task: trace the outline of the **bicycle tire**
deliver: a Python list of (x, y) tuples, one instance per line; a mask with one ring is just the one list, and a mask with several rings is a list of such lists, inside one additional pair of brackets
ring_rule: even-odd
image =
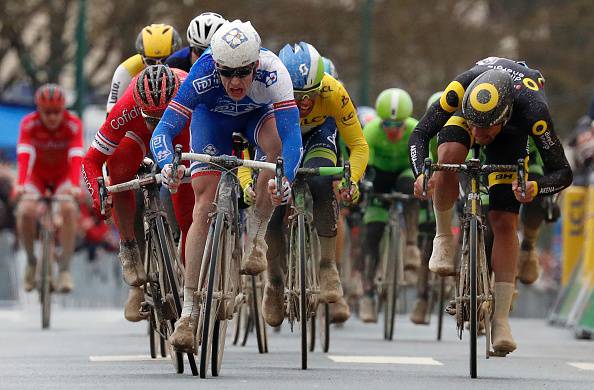
[(224, 348), (225, 338), (227, 326), (227, 320), (216, 320), (213, 333), (213, 338), (211, 358), (211, 371), (213, 376), (219, 376), (221, 367)]
[(256, 335), (258, 348), (259, 353), (266, 353), (267, 349), (266, 326), (262, 315), (261, 306), (262, 299), (258, 285), (257, 280), (259, 276), (251, 276), (252, 294), (252, 310), (254, 321)]
[(213, 334), (217, 310), (213, 310), (213, 296), (215, 283), (218, 279), (217, 273), (219, 256), (221, 249), (219, 244), (222, 233), (222, 226), (224, 222), (224, 217), (223, 213), (217, 213), (214, 228), (212, 231), (213, 235), (210, 248), (210, 258), (206, 296), (205, 300), (202, 304), (204, 308), (202, 314), (203, 319), (201, 340), (200, 353), (200, 367), (199, 374), (201, 378), (206, 378), (206, 375), (210, 359), (212, 342), (209, 338)]
[(316, 325), (317, 315), (314, 315), (309, 318), (307, 322), (308, 326), (308, 348), (309, 352), (313, 352), (315, 350), (316, 338)]
[[(168, 285), (170, 291), (164, 290), (164, 297), (170, 292), (172, 293), (177, 318), (181, 317), (182, 305), (179, 290), (180, 281), (177, 280), (175, 272), (173, 268), (173, 260), (177, 259), (176, 250), (172, 237), (171, 232), (167, 232), (168, 225), (163, 216), (159, 216), (155, 220), (158, 240), (155, 244), (159, 247), (160, 251), (157, 252), (161, 254), (167, 277)], [(181, 374), (184, 370), (183, 354), (180, 352), (176, 352), (175, 360), (172, 354), (172, 362), (177, 373)], [(189, 353), (187, 355), (193, 375), (197, 375), (196, 363), (193, 354)], [(169, 329), (169, 335), (173, 332), (175, 321), (172, 320), (171, 329)], [(165, 246), (161, 244), (165, 242)], [(167, 355), (161, 355), (164, 357)]]
[(150, 355), (152, 359), (156, 359), (157, 357), (157, 349), (155, 336), (156, 332), (154, 329), (154, 316), (152, 308), (151, 310), (148, 325), (149, 343), (149, 347)]
[(41, 313), (42, 325), (42, 329), (48, 329), (50, 325), (51, 309), (51, 270), (53, 246), (53, 234), (44, 228), (42, 232), (42, 262), (41, 266), (40, 289)]
[(391, 260), (391, 264), (388, 264), (388, 269), (391, 270), (389, 275), (387, 275), (386, 279), (389, 283), (384, 302), (385, 306), (384, 315), (384, 339), (388, 341), (392, 341), (394, 332), (396, 313), (398, 294), (399, 290), (398, 286), (399, 274), (399, 264), (402, 260), (402, 233), (400, 223), (395, 223), (390, 229), (388, 250), (389, 252), (388, 261)]
[(443, 324), (443, 320), (445, 308), (445, 278), (441, 276), (439, 281), (438, 304), (438, 310), (437, 333), (437, 341), (441, 341), (442, 339)]
[(470, 303), (469, 307), (470, 311), (470, 374), (471, 378), (477, 378), (477, 337), (478, 325), (477, 310), (477, 273), (478, 239), (478, 221), (476, 217), (472, 217), (470, 221)]
[(318, 315), (320, 322), (320, 339), (322, 351), (326, 354), (329, 350), (330, 340), (330, 311), (328, 303), (323, 303), (318, 310)]
[(300, 306), (301, 338), (301, 368), (306, 371), (307, 367), (308, 342), (307, 338), (307, 324), (308, 320), (307, 309), (308, 302), (307, 301), (306, 278), (306, 266), (305, 243), (305, 220), (303, 214), (299, 214), (297, 219), (298, 227), (298, 247), (299, 269)]

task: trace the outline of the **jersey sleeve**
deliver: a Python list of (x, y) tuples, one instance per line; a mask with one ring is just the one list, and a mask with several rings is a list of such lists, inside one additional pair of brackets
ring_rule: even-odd
[(350, 161), (353, 181), (357, 182), (362, 177), (368, 163), (369, 157), (369, 148), (364, 135), (353, 104), (348, 93), (340, 83), (336, 82), (335, 85), (336, 90), (331, 101), (333, 114), (335, 119), (340, 136), (343, 139), (350, 151)]
[(91, 145), (82, 160), (82, 170), (83, 178), (91, 195), (95, 199), (97, 195), (97, 180), (102, 174), (101, 167), (115, 151), (126, 133), (125, 124), (135, 116), (140, 115), (139, 109), (135, 106), (133, 98), (133, 88), (129, 87), (113, 107), (106, 119), (96, 134)]
[(415, 176), (419, 176), (423, 171), (423, 167), (424, 159), (428, 157), (429, 153), (429, 142), (440, 130), (445, 125), (448, 120), (461, 106), (465, 90), (472, 81), (485, 70), (484, 67), (476, 66), (471, 69), (459, 75), (446, 87), (439, 100), (429, 107), (413, 131), (409, 140), (409, 160), (414, 172)]
[(150, 143), (150, 147), (158, 165), (162, 168), (163, 166), (172, 162), (173, 152), (172, 141), (183, 129), (191, 118), (194, 108), (203, 100), (193, 82), (203, 76), (203, 67), (199, 65), (193, 67), (187, 77), (182, 83), (176, 95), (169, 104), (153, 133)]
[(112, 78), (111, 86), (106, 106), (106, 111), (108, 115), (115, 104), (123, 95), (127, 89), (133, 77), (137, 74), (145, 67), (141, 56), (138, 54), (129, 58), (117, 67)]
[(377, 127), (379, 124), (379, 119), (375, 118), (367, 123), (363, 129), (363, 135), (367, 144), (368, 149), (369, 147), (369, 157), (368, 164), (374, 167), (375, 163), (375, 149), (377, 145)]
[(294, 99), (292, 83), (289, 73), (279, 60), (277, 61), (282, 65), (277, 68), (277, 74), (278, 80), (273, 87), (271, 96), (278, 133), (282, 143), (282, 155), (285, 166), (285, 175), (289, 181), (293, 181), (301, 160), (303, 152), (300, 124), (299, 112)]
[(573, 176), (569, 163), (565, 155), (563, 147), (555, 132), (548, 107), (545, 102), (533, 99), (527, 105), (526, 103), (524, 116), (525, 120), (524, 126), (528, 129), (537, 149), (541, 156), (546, 174), (536, 180), (538, 195), (548, 195), (556, 193), (569, 186), (572, 182)]
[(83, 155), (83, 128), (82, 121), (78, 117), (72, 118), (73, 135), (68, 152), (68, 156), (70, 163), (70, 180), (73, 187), (79, 187), (80, 185), (81, 168)]
[(30, 140), (30, 130), (28, 125), (28, 116), (21, 120), (19, 136), (17, 143), (17, 185), (23, 185), (30, 174), (36, 158), (36, 151)]

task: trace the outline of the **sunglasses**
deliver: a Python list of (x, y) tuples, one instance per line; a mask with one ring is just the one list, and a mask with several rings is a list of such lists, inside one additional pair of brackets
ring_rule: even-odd
[(148, 66), (158, 65), (162, 65), (165, 59), (166, 58), (155, 58), (143, 57), (143, 62)]
[(236, 77), (241, 79), (246, 77), (252, 74), (255, 66), (252, 64), (246, 66), (237, 68), (217, 67), (217, 70), (221, 77), (230, 78)]
[(390, 128), (400, 128), (404, 123), (404, 121), (400, 120), (383, 120), (382, 125), (383, 123), (383, 127)]
[(156, 127), (159, 122), (161, 119), (161, 117), (151, 116), (141, 111), (141, 114), (144, 120), (148, 125)]
[(206, 49), (207, 48), (198, 47), (194, 46), (189, 49), (198, 57), (199, 57), (203, 54)]
[(297, 101), (308, 99), (309, 100), (314, 100), (320, 93), (320, 84), (318, 84), (318, 85), (310, 89), (306, 90), (294, 90), (294, 96)]
[(53, 115), (58, 115), (62, 114), (63, 110), (59, 109), (55, 109), (53, 110), (40, 110), (40, 112), (44, 115), (48, 115), (46, 116)]

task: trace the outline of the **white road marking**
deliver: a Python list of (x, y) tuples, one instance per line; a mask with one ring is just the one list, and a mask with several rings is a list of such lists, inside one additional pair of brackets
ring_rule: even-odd
[(160, 356), (154, 359), (147, 355), (107, 355), (103, 356), (89, 356), (89, 360), (92, 362), (114, 362), (137, 361), (141, 361), (162, 360), (169, 359), (169, 357), (164, 358)]
[(345, 356), (329, 355), (328, 358), (337, 363), (353, 363), (376, 364), (393, 364), (416, 365), (442, 365), (444, 364), (430, 357), (413, 357), (391, 356)]
[(567, 364), (571, 366), (575, 367), (581, 370), (594, 370), (594, 363), (576, 362), (568, 362)]

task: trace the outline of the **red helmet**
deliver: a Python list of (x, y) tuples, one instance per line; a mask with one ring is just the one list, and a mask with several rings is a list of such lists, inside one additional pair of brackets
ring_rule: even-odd
[(38, 109), (41, 108), (65, 109), (65, 95), (63, 90), (58, 84), (45, 84), (38, 88), (35, 94), (35, 103)]
[(134, 89), (133, 94), (136, 105), (144, 112), (152, 114), (160, 114), (164, 111), (171, 100), (176, 94), (181, 83), (185, 78), (187, 73), (177, 69), (172, 69), (165, 65), (155, 65), (147, 67), (139, 74), (134, 82)]

